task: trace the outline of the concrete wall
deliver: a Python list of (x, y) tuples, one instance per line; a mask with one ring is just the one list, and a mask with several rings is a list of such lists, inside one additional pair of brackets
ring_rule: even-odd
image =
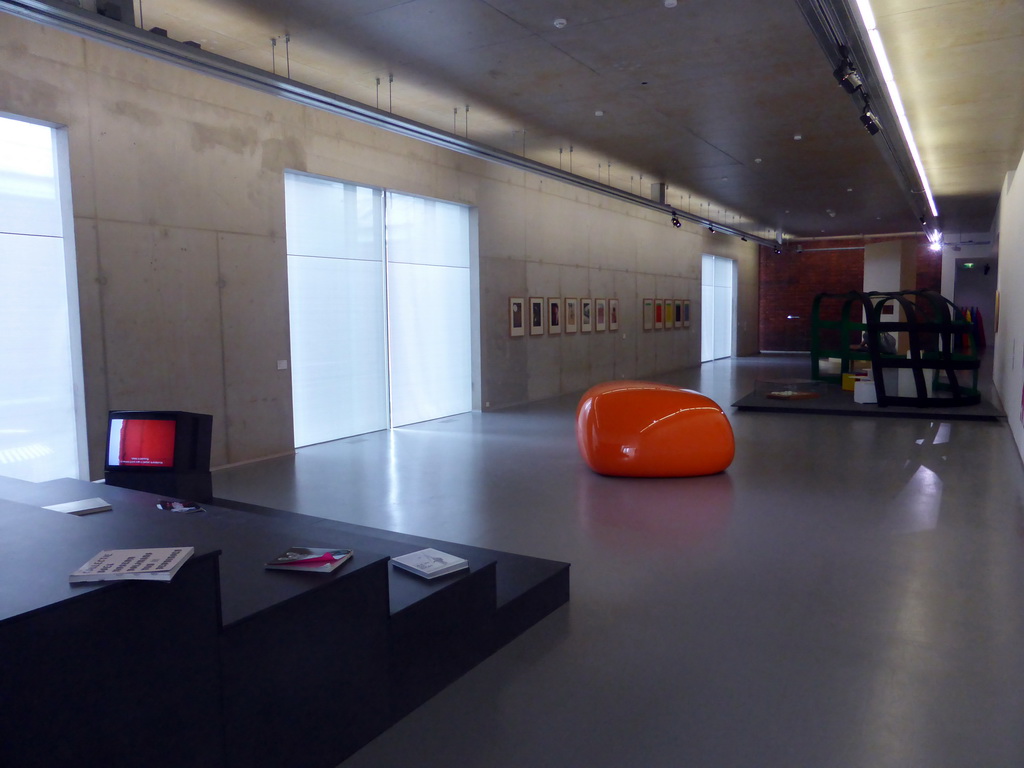
[[(707, 251), (739, 262), (738, 354), (757, 352), (757, 246), (690, 226), (674, 230), (666, 216), (500, 165), (487, 163), (0, 13), (0, 111), (68, 126), (92, 476), (100, 475), (105, 414), (109, 409), (147, 408), (194, 410), (214, 414), (214, 466), (242, 462), (292, 451), (290, 374), (276, 363), (289, 358), (283, 171), (293, 169), (477, 206), (479, 239), (481, 381), (478, 397), (487, 409), (578, 391), (603, 379), (645, 376), (700, 363), (700, 255)], [(621, 315), (619, 332), (516, 338), (508, 336), (508, 296), (618, 297)], [(694, 322), (687, 331), (642, 332), (639, 305), (644, 297), (691, 299)]]

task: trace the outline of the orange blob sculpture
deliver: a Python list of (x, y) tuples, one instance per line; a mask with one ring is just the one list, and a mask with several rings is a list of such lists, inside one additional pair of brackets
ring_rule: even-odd
[(576, 434), (581, 455), (592, 470), (602, 475), (644, 477), (680, 477), (709, 475), (724, 471), (732, 462), (735, 452), (735, 442), (731, 425), (722, 409), (711, 399), (697, 392), (663, 384), (639, 381), (618, 381), (598, 384), (587, 391), (580, 400), (576, 413)]

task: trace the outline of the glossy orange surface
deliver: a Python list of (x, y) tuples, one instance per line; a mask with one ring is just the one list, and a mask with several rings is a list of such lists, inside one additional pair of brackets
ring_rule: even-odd
[(697, 392), (663, 384), (638, 381), (616, 381), (596, 385), (586, 392), (577, 406), (576, 419), (577, 442), (582, 456), (590, 468), (601, 474), (617, 476), (668, 477), (709, 475), (724, 471), (734, 459), (735, 443), (732, 428), (723, 410), (711, 399)]

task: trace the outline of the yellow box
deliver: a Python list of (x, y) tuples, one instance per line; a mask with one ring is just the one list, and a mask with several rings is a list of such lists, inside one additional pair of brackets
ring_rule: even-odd
[(842, 376), (842, 389), (845, 391), (854, 391), (856, 382), (865, 380), (866, 376), (864, 373), (856, 374), (858, 373), (844, 373)]

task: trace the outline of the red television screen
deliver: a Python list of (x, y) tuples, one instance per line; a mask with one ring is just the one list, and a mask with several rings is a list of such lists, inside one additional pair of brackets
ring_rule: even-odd
[(174, 467), (176, 422), (172, 419), (126, 418), (116, 418), (111, 420), (108, 450), (108, 467), (151, 467), (170, 468)]

